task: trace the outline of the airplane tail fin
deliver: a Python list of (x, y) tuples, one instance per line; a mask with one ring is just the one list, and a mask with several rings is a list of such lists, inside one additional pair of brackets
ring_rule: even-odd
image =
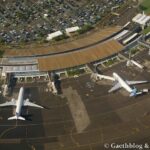
[(142, 95), (144, 93), (141, 91), (138, 92), (136, 88), (134, 86), (134, 88), (130, 94), (130, 97), (139, 96), (137, 95)]
[(8, 120), (25, 120), (25, 118), (20, 116), (16, 117), (18, 116), (12, 116), (14, 117), (9, 117)]
[(137, 95), (137, 89), (134, 87), (131, 92), (130, 95), (130, 97), (133, 97)]

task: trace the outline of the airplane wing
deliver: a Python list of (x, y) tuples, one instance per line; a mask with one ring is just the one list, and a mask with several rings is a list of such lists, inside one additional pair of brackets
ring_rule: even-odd
[(2, 104), (0, 104), (0, 107), (11, 106), (16, 106), (16, 100), (11, 100), (13, 101), (6, 102)]
[(24, 106), (29, 106), (34, 107), (43, 108), (45, 108), (41, 106), (33, 103), (32, 102), (31, 103), (28, 99), (24, 101)]
[(134, 85), (138, 84), (147, 83), (149, 81), (126, 81), (128, 85)]
[(121, 86), (119, 82), (113, 86), (108, 92), (110, 93), (115, 91), (121, 88)]

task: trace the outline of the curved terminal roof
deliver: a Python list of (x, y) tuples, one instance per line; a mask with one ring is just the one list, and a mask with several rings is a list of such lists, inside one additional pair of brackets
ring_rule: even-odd
[[(47, 71), (60, 70), (72, 67), (83, 65), (92, 62), (98, 61), (107, 57), (109, 57), (117, 53), (123, 49), (123, 47), (117, 40), (113, 40), (111, 37), (122, 31), (122, 28), (118, 27), (112, 27), (110, 28), (106, 28), (102, 30), (89, 34), (86, 35), (79, 39), (73, 40), (73, 41), (60, 44), (42, 48), (30, 49), (11, 50), (5, 51), (5, 57), (2, 62), (6, 67), (5, 66), (6, 71), (11, 70), (16, 70), (16, 64), (17, 65), (31, 65), (33, 62), (33, 65), (38, 65), (39, 72), (40, 71)], [(8, 65), (12, 65), (11, 67), (15, 66), (15, 68), (11, 68), (6, 66)], [(18, 68), (19, 71), (23, 68)]]
[(93, 33), (86, 34), (77, 39), (63, 43), (60, 43), (56, 45), (47, 46), (43, 47), (38, 47), (34, 48), (30, 47), (25, 49), (11, 49), (5, 50), (4, 57), (12, 57), (33, 56), (37, 56), (51, 54), (62, 53), (67, 51), (76, 50), (77, 50), (83, 47), (87, 47), (86, 46), (105, 39), (106, 38), (116, 33), (117, 32), (118, 32), (123, 28), (116, 26), (118, 27), (112, 27), (106, 28), (99, 30), (98, 30)]
[(76, 51), (73, 52), (56, 55), (51, 56), (43, 58), (39, 58), (38, 60), (39, 70), (42, 71), (46, 71), (59, 70), (71, 67), (73, 67), (81, 65), (92, 62), (97, 61), (106, 57), (108, 57), (112, 55), (117, 53), (123, 49), (123, 47), (120, 43), (115, 40), (111, 40), (107, 41), (85, 49), (84, 50)]

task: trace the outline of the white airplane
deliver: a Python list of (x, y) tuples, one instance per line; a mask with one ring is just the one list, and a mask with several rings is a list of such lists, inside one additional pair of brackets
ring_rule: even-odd
[(126, 80), (126, 81), (121, 78), (118, 74), (114, 72), (113, 75), (113, 77), (102, 75), (96, 73), (96, 74), (93, 75), (97, 78), (95, 79), (104, 79), (111, 80), (115, 82), (117, 82), (108, 92), (110, 93), (115, 91), (121, 88), (123, 88), (127, 91), (129, 92), (131, 97), (134, 96), (142, 94), (142, 92), (138, 92), (136, 88), (135, 87), (133, 88), (130, 87), (130, 85), (134, 85), (139, 84), (146, 83), (149, 81), (130, 81)]
[(11, 106), (16, 106), (15, 114), (16, 115), (7, 119), (10, 120), (15, 120), (13, 119), (19, 120), (17, 119), (21, 120), (25, 120), (25, 118), (21, 116), (21, 110), (22, 106), (29, 106), (41, 108), (45, 108), (43, 107), (33, 103), (29, 102), (29, 99), (23, 100), (24, 90), (24, 89), (25, 88), (21, 87), (19, 92), (18, 99), (17, 100), (13, 99), (11, 100), (13, 101), (2, 103), (4, 104), (0, 104), (0, 107)]

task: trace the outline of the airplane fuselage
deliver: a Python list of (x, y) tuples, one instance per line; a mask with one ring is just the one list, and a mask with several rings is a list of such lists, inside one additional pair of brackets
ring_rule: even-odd
[(25, 88), (21, 87), (19, 93), (17, 102), (16, 107), (16, 116), (20, 116), (21, 112), (21, 110), (23, 103), (23, 101), (24, 89)]
[(91, 78), (95, 78), (96, 80), (101, 79), (99, 80), (104, 79), (105, 79), (113, 81), (114, 81), (118, 82), (114, 84), (112, 88), (108, 91), (110, 93), (115, 91), (121, 88), (123, 88), (128, 92), (131, 94), (129, 95), (130, 97), (135, 96), (142, 94), (142, 92), (139, 92), (135, 87), (133, 88), (130, 86), (133, 85), (146, 83), (149, 81), (131, 81), (125, 80), (118, 75), (118, 74), (114, 72), (113, 75), (113, 77), (99, 74), (95, 73), (95, 74), (91, 76)]
[(132, 92), (132, 88), (120, 77), (117, 73), (113, 73), (114, 78), (120, 83), (122, 87), (126, 89), (127, 91), (131, 93)]
[(0, 107), (11, 106), (16, 106), (15, 115), (11, 117), (8, 118), (8, 120), (15, 120), (13, 119), (19, 120), (17, 119), (22, 120), (26, 120), (25, 118), (21, 116), (21, 110), (23, 106), (30, 106), (40, 108), (44, 108), (44, 107), (33, 103), (29, 101), (29, 99), (24, 100), (24, 89), (22, 86), (19, 91), (18, 99), (17, 100), (13, 99), (11, 100), (13, 101), (6, 102), (2, 104), (0, 104)]

